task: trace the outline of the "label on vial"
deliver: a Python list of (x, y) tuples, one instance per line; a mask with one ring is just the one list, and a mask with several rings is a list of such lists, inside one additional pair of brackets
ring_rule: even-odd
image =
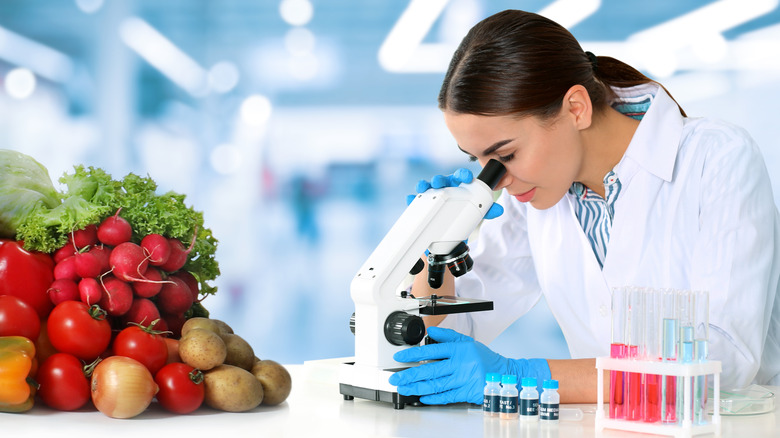
[(540, 419), (545, 420), (550, 420), (554, 421), (559, 419), (559, 404), (555, 404), (539, 403), (539, 411)]
[(535, 416), (539, 414), (539, 406), (538, 399), (520, 399), (520, 415)]
[(518, 412), (517, 396), (501, 396), (500, 399), (500, 413), (507, 413), (509, 414), (516, 413)]
[(491, 412), (496, 413), (500, 412), (500, 395), (485, 395), (483, 401), (483, 412)]

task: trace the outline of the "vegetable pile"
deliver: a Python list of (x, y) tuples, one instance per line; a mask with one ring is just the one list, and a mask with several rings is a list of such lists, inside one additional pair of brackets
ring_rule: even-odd
[[(211, 318), (201, 302), (218, 290), (209, 283), (220, 275), (215, 256), (217, 241), (204, 225), (203, 214), (186, 205), (184, 195), (171, 192), (159, 194), (153, 179), (130, 174), (117, 181), (100, 168), (77, 166), (58, 180), (66, 188), (61, 192), (54, 187), (45, 168), (28, 155), (0, 149), (0, 411), (23, 412), (32, 408), (36, 397), (52, 409), (79, 410), (90, 402), (101, 412), (115, 418), (129, 418), (142, 412), (155, 400), (168, 411), (181, 414), (192, 412), (204, 403), (213, 408), (232, 411), (250, 410), (262, 403), (275, 405), (285, 400), (291, 388), (290, 377), (284, 367), (272, 361), (257, 359), (251, 346), (225, 323)], [(225, 385), (226, 379), (245, 383)]]

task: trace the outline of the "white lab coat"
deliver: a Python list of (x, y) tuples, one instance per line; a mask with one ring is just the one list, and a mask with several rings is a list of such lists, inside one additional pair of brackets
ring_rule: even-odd
[(572, 359), (609, 355), (612, 287), (633, 286), (710, 291), (710, 358), (723, 361), (721, 381), (725, 388), (742, 387), (752, 382), (780, 385), (780, 302), (777, 298), (780, 273), (780, 219), (773, 197), (769, 176), (758, 147), (744, 130), (722, 122), (697, 118), (683, 118), (674, 102), (661, 88), (650, 84), (622, 91), (626, 96), (651, 91), (656, 95), (615, 172), (624, 186), (617, 202), (606, 257), (602, 271), (575, 214), (575, 201), (569, 193), (550, 209), (538, 210), (503, 193), (498, 201), (506, 210), (498, 219), (484, 221), (471, 253), (475, 262), (473, 271), (456, 280), (456, 292), (459, 296), (494, 300), (494, 311), (449, 315), (441, 324), (488, 343), (531, 308), (543, 294), (566, 339)]

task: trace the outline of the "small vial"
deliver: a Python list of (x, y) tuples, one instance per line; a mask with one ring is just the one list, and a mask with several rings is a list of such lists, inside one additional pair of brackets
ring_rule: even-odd
[(502, 387), (500, 393), (500, 419), (518, 419), (518, 391), (516, 387), (517, 381), (517, 377), (514, 375), (502, 375), (501, 382)]
[(521, 382), (522, 389), (519, 395), (520, 411), (520, 417), (521, 421), (538, 421), (539, 417), (539, 394), (537, 388), (537, 382), (536, 378), (523, 378)]
[(500, 410), (500, 400), (501, 384), (500, 386), (501, 376), (499, 373), (486, 373), (486, 385), (484, 389), (483, 410), (485, 416), (499, 416)]
[(544, 380), (543, 385), (543, 391), (540, 397), (539, 404), (539, 416), (540, 420), (551, 422), (558, 422), (559, 416), (560, 394), (557, 392), (559, 385), (557, 380)]

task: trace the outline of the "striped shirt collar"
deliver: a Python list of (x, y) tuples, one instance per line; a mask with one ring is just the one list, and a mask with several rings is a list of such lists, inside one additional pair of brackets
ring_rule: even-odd
[(603, 179), (605, 191), (605, 199), (595, 192), (578, 181), (573, 184), (569, 191), (575, 198), (575, 212), (597, 260), (602, 269), (606, 257), (612, 223), (614, 218), (615, 204), (620, 194), (622, 185), (614, 170), (608, 172)]

